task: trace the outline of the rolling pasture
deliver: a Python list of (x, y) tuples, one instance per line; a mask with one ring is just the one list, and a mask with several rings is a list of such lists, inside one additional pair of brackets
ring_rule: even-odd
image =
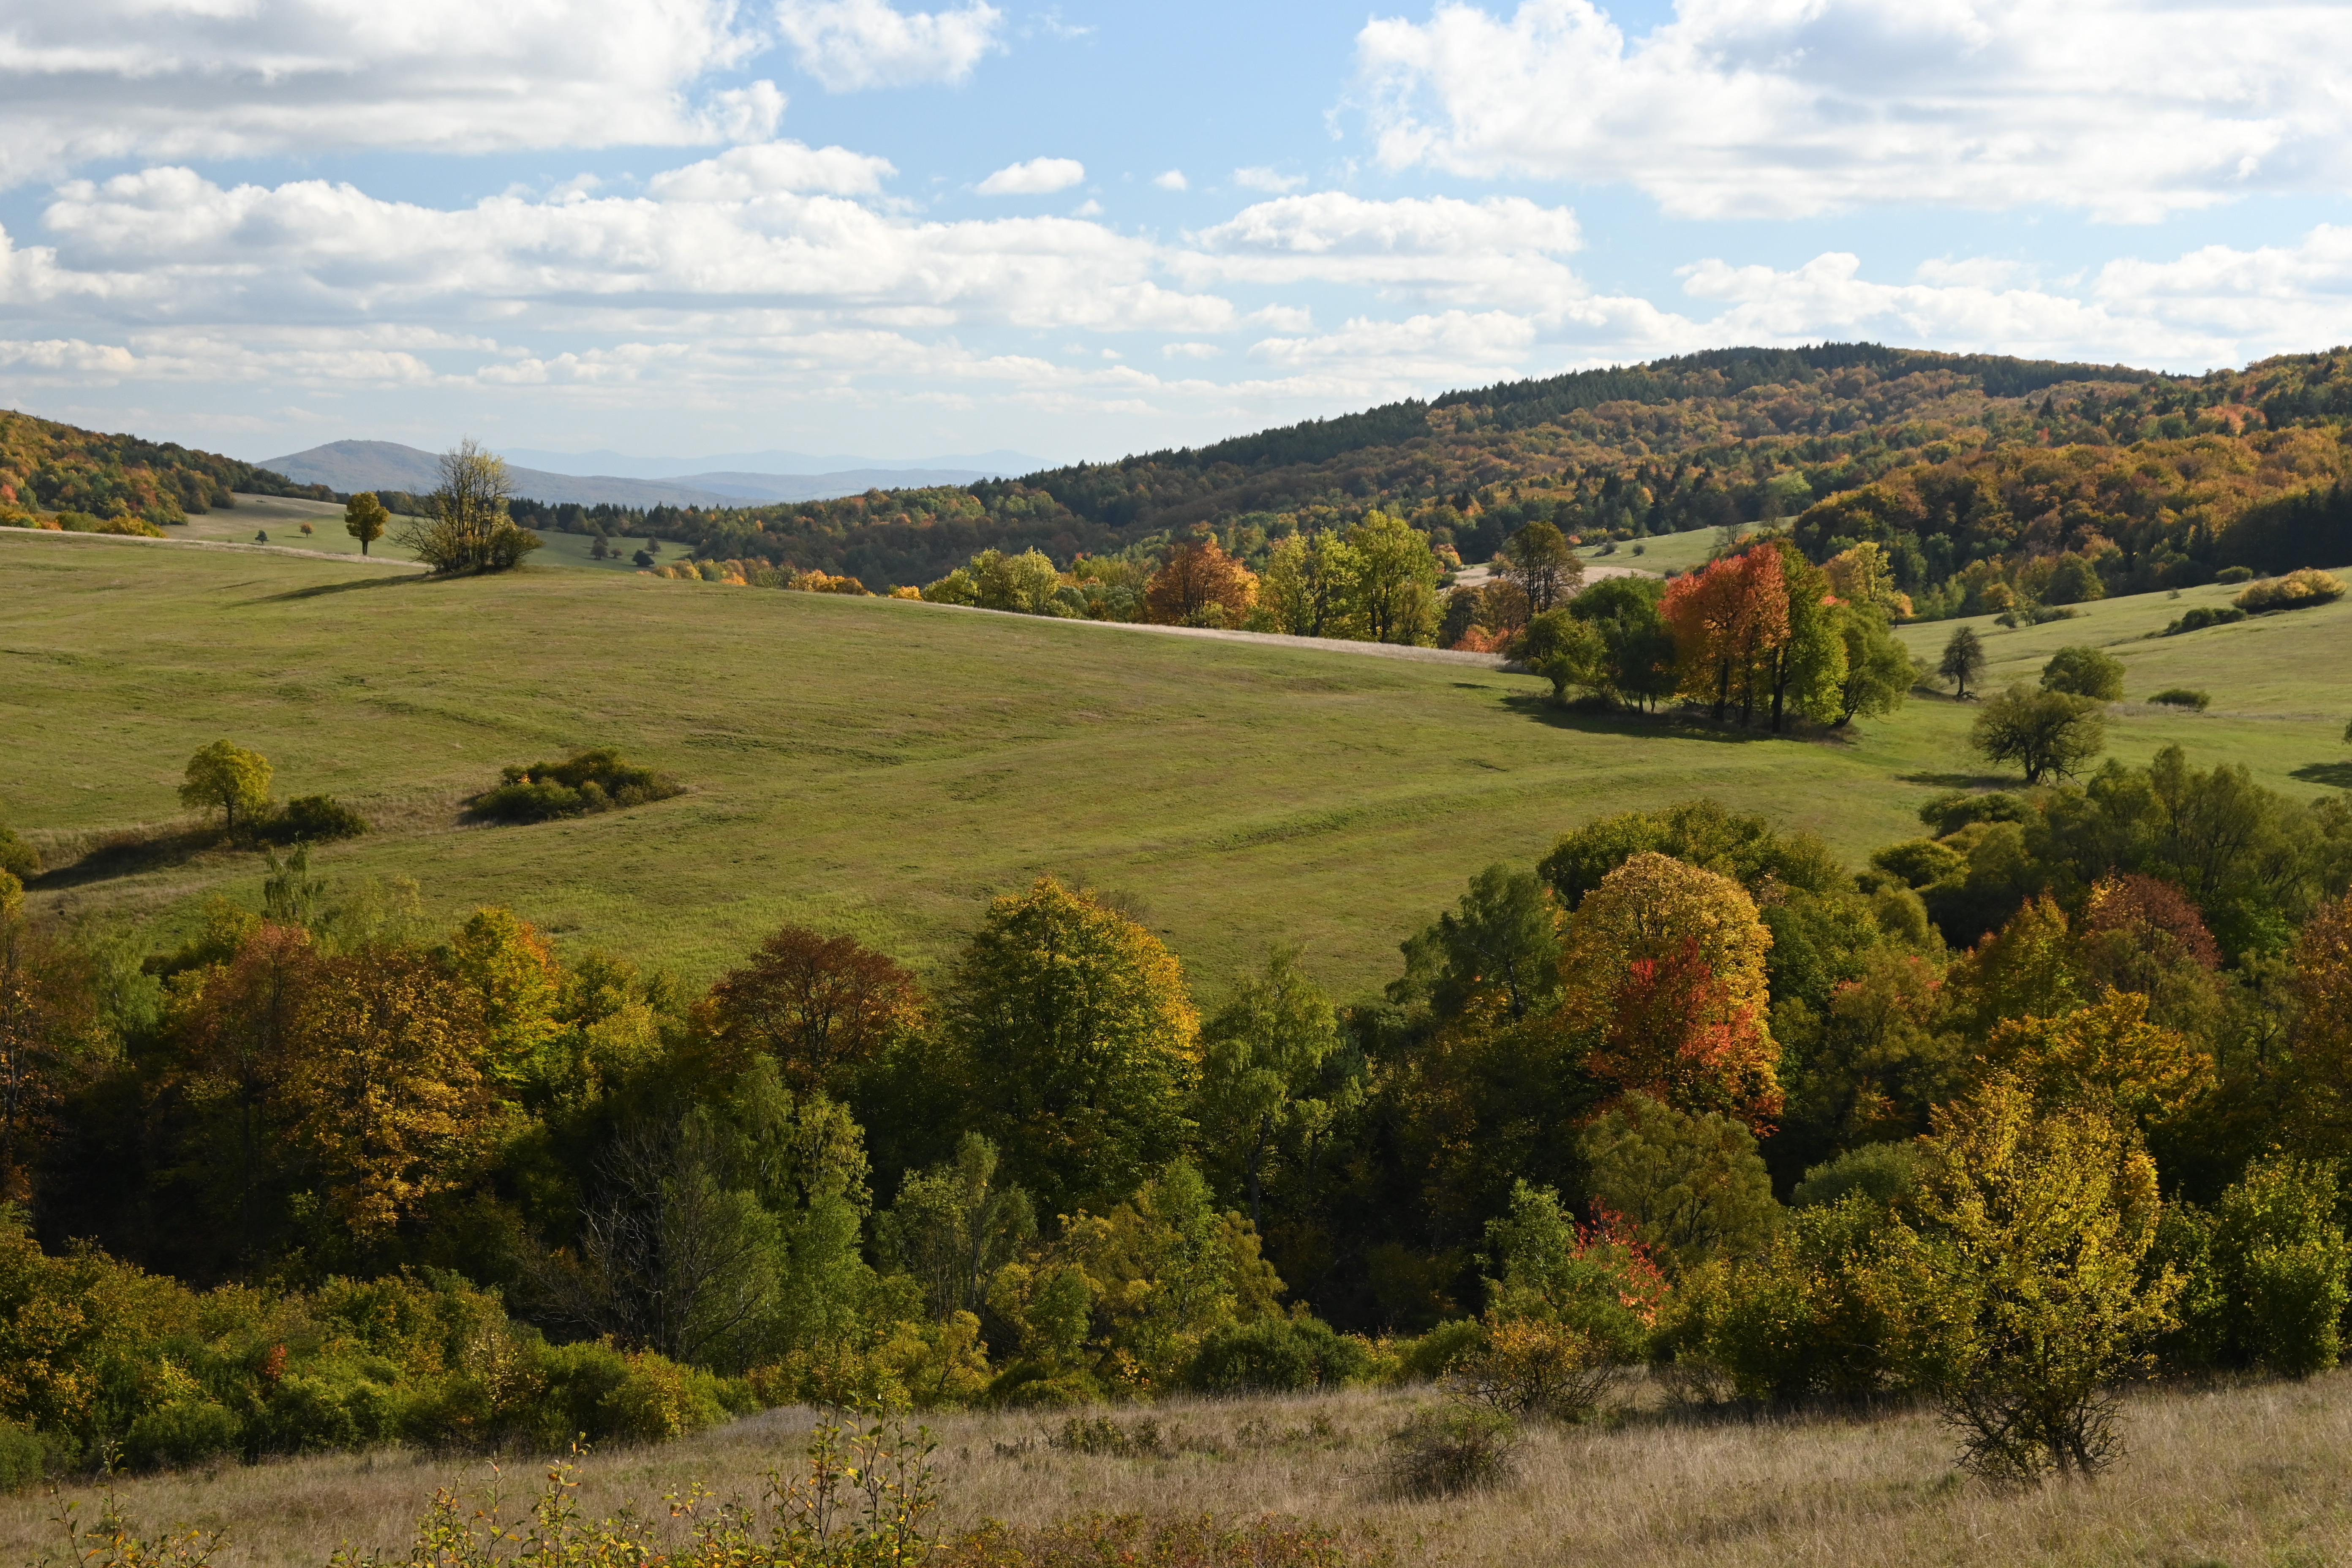
[[(1047, 871), (1110, 892), (1169, 940), (1210, 994), (1274, 942), (1303, 945), (1309, 967), (1343, 996), (1371, 991), (1395, 973), (1395, 945), (1491, 861), (1532, 859), (1563, 830), (1598, 816), (1706, 795), (1820, 833), (1850, 858), (1916, 831), (1916, 808), (1937, 791), (1985, 779), (1963, 743), (1974, 706), (1922, 691), (1897, 716), (1825, 739), (1744, 735), (1673, 721), (1563, 712), (1540, 680), (1473, 667), (1176, 637), (905, 603), (668, 582), (588, 565), (583, 541), (558, 536), (519, 574), (449, 583), (331, 559), (185, 549), (0, 531), (0, 816), (40, 847), (51, 869), (33, 896), (62, 914), (137, 914), (186, 926), (213, 892), (257, 904), (263, 864), (256, 854), (170, 849), (181, 766), (198, 746), (226, 736), (271, 757), (279, 797), (329, 792), (359, 807), (379, 830), (313, 857), (338, 889), (373, 878), (413, 877), (435, 918), (506, 903), (573, 949), (604, 946), (704, 981), (786, 919), (851, 932), (934, 970), (992, 896)], [(2269, 786), (2305, 795), (2348, 784), (2343, 673), (2352, 668), (2352, 602), (2153, 641), (2143, 635), (2226, 588), (2092, 604), (2078, 619), (2011, 631), (1982, 624), (1995, 689), (2074, 641), (2110, 647), (2131, 672), (2109, 752), (2137, 762), (2178, 741), (2200, 762), (2242, 761)], [(629, 811), (529, 827), (467, 826), (461, 809), (499, 770), (601, 744), (678, 776), (688, 795)], [(2176, 683), (2212, 692), (2206, 714), (2148, 707), (2137, 700)], [(1903, 632), (1931, 661), (1949, 625)]]

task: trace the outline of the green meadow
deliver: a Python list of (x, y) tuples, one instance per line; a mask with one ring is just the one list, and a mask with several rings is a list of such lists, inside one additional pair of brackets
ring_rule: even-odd
[[(1565, 713), (1541, 681), (1475, 667), (1162, 635), (913, 604), (663, 581), (587, 562), (584, 541), (558, 536), (520, 573), (447, 583), (352, 562), (0, 532), (0, 809), (47, 858), (37, 900), (64, 914), (139, 914), (188, 926), (212, 893), (257, 905), (263, 865), (255, 854), (141, 850), (182, 818), (174, 790), (190, 752), (225, 736), (272, 758), (278, 796), (331, 792), (367, 814), (378, 831), (314, 855), (335, 886), (412, 877), (434, 916), (506, 903), (573, 950), (601, 945), (706, 980), (784, 920), (849, 931), (935, 970), (993, 895), (1048, 872), (1112, 893), (1169, 940), (1211, 994), (1273, 942), (1302, 945), (1311, 969), (1344, 996), (1374, 990), (1395, 972), (1395, 945), (1490, 861), (1528, 861), (1577, 823), (1701, 795), (1820, 833), (1851, 858), (1916, 831), (1918, 805), (1955, 784), (1992, 783), (1965, 750), (1972, 705), (1922, 691), (1898, 715), (1826, 740), (1741, 735), (1670, 721)], [(2054, 647), (2089, 641), (2125, 660), (2132, 700), (2113, 711), (2110, 753), (2134, 763), (2177, 741), (2201, 762), (2243, 762), (2263, 784), (2301, 796), (2350, 784), (2343, 673), (2352, 668), (2352, 602), (2156, 640), (2145, 635), (2227, 588), (2084, 605), (2079, 619), (2011, 631), (1978, 622), (1994, 664), (1987, 686), (2032, 677)], [(623, 813), (524, 827), (467, 826), (461, 806), (507, 763), (524, 763), (602, 745), (677, 775), (688, 794)], [(2211, 691), (2203, 715), (2137, 701), (2170, 684)], [(212, 528), (299, 534), (243, 502)], [(320, 508), (316, 548), (345, 546), (337, 512)], [(1931, 661), (1950, 625), (1903, 632)]]

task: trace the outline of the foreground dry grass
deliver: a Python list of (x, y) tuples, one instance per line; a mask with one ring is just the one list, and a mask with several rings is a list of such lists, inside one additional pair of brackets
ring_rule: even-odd
[[(1364, 1393), (1277, 1401), (1176, 1404), (1112, 1415), (1123, 1428), (1156, 1420), (1166, 1456), (1120, 1458), (1053, 1446), (1062, 1416), (953, 1415), (935, 1420), (949, 1527), (992, 1519), (1033, 1525), (1094, 1510), (1250, 1517), (1267, 1512), (1377, 1527), (1403, 1562), (1455, 1564), (2327, 1564), (2352, 1562), (2352, 1373), (2302, 1384), (2147, 1392), (2131, 1402), (2129, 1458), (2104, 1482), (2006, 1497), (1954, 1479), (1948, 1444), (1930, 1417), (1911, 1412), (1877, 1418), (1698, 1423), (1637, 1415), (1611, 1428), (1543, 1431), (1529, 1441), (1518, 1483), (1474, 1499), (1416, 1504), (1383, 1497), (1375, 1479), (1383, 1438), (1415, 1402), (1408, 1395)], [(479, 1484), (488, 1467), (401, 1453), (131, 1480), (121, 1489), (133, 1516), (150, 1530), (184, 1521), (229, 1531), (228, 1564), (317, 1568), (338, 1544), (397, 1545), (436, 1484)], [(724, 1490), (755, 1491), (761, 1470), (796, 1457), (807, 1413), (782, 1411), (683, 1443), (592, 1458), (586, 1502), (600, 1512), (701, 1479)], [(53, 1516), (68, 1493), (0, 1500), (0, 1558), (34, 1562), (54, 1547)], [(509, 1485), (529, 1489), (538, 1468), (511, 1466)]]

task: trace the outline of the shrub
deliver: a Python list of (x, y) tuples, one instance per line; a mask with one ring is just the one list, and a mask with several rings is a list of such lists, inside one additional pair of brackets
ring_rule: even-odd
[(0, 1492), (16, 1492), (46, 1478), (51, 1468), (51, 1446), (30, 1428), (15, 1423), (0, 1422)]
[(562, 763), (544, 763), (503, 768), (501, 784), (469, 802), (471, 815), (479, 819), (509, 823), (530, 823), (597, 813), (676, 796), (684, 788), (667, 774), (629, 764), (610, 750), (583, 751)]
[(1459, 1360), (1446, 1378), (1452, 1393), (1462, 1404), (1512, 1417), (1538, 1415), (1576, 1424), (1592, 1417), (1622, 1373), (1623, 1363), (1612, 1346), (1590, 1331), (1537, 1319), (1500, 1319), (1487, 1323), (1482, 1342)]
[(1790, 1196), (1795, 1207), (1811, 1207), (1835, 1204), (1850, 1192), (1861, 1192), (1878, 1204), (1891, 1208), (1916, 1186), (1922, 1173), (1922, 1157), (1916, 1146), (1909, 1142), (1884, 1142), (1861, 1145), (1829, 1161), (1808, 1168)]
[(256, 820), (255, 837), (274, 843), (323, 842), (360, 836), (370, 830), (367, 822), (358, 813), (327, 795), (299, 797)]
[(1508, 1480), (1517, 1469), (1518, 1439), (1517, 1426), (1509, 1417), (1488, 1409), (1423, 1410), (1391, 1435), (1382, 1477), (1390, 1491), (1416, 1500), (1448, 1498), (1493, 1487)]
[(2193, 632), (2215, 626), (2232, 624), (2246, 618), (2247, 611), (2229, 606), (2216, 605), (2192, 608), (2168, 625), (2160, 635), (2170, 636)]
[(241, 1446), (243, 1432), (236, 1415), (216, 1402), (198, 1395), (188, 1395), (143, 1412), (131, 1423), (122, 1441), (123, 1458), (135, 1468), (194, 1465), (234, 1451)]
[(2093, 647), (2073, 646), (2060, 648), (2044, 666), (2040, 681), (2042, 690), (2063, 692), (2099, 701), (2120, 701), (2124, 687), (2124, 668), (2120, 661)]
[(385, 1365), (386, 1380), (379, 1384), (353, 1367), (322, 1368), (281, 1375), (256, 1423), (255, 1444), (264, 1453), (283, 1454), (357, 1449), (396, 1436), (399, 1409), (390, 1384), (394, 1373)]
[(2344, 582), (2328, 573), (2306, 567), (2276, 578), (2252, 583), (2233, 598), (2233, 605), (2248, 614), (2262, 614), (2317, 606), (2342, 597), (2347, 591)]
[(2240, 1357), (2289, 1376), (2305, 1377), (2335, 1364), (2342, 1353), (2340, 1322), (2348, 1301), (2347, 1276), (2352, 1252), (2335, 1216), (2339, 1198), (2336, 1173), (2330, 1166), (2287, 1158), (2256, 1160), (2215, 1206), (2212, 1248), (2229, 1303), (2238, 1318), (2230, 1333)]
[(2207, 710), (2210, 701), (2210, 694), (2200, 689), (2175, 687), (2157, 692), (2147, 700), (2151, 704), (2182, 707), (2201, 712)]
[(1391, 1376), (1398, 1382), (1431, 1381), (1447, 1375), (1456, 1364), (1485, 1342), (1485, 1326), (1478, 1320), (1466, 1318), (1444, 1321), (1420, 1337), (1399, 1345)]
[(38, 873), (41, 868), (40, 858), (37, 851), (5, 826), (0, 826), (0, 871), (5, 871), (22, 880), (27, 880)]
[(1958, 851), (1939, 841), (1923, 838), (1906, 841), (1884, 847), (1871, 856), (1871, 865), (1899, 879), (1905, 886), (1915, 889), (1926, 887), (1965, 873), (1968, 860)]
[(2034, 819), (2036, 814), (2028, 802), (2009, 792), (1973, 793), (1961, 790), (1936, 797), (1919, 810), (1919, 819), (1939, 837), (1948, 837), (1973, 823), (2024, 823)]
[(1205, 1337), (1186, 1377), (1192, 1388), (1213, 1393), (1285, 1392), (1335, 1386), (1361, 1379), (1370, 1372), (1370, 1357), (1360, 1342), (1342, 1336), (1318, 1319), (1262, 1318), (1253, 1321), (1221, 1324)]
[(2225, 567), (2215, 574), (2215, 582), (2223, 584), (2236, 584), (2249, 582), (2255, 574), (2251, 567), (2241, 564)]
[(588, 1430), (605, 1438), (643, 1443), (668, 1441), (719, 1424), (730, 1414), (720, 1378), (648, 1352), (627, 1356), (623, 1377), (597, 1404), (598, 1423)]

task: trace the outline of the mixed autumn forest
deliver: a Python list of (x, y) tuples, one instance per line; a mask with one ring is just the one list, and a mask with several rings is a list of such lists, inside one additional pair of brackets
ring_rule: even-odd
[[(1022, 1423), (1092, 1464), (1363, 1445), (1348, 1484), (1387, 1507), (1508, 1495), (1565, 1443), (1740, 1422), (1915, 1422), (1986, 1496), (2127, 1471), (2159, 1390), (2333, 1388), (2352, 1293), (2352, 771), (2343, 762), (2352, 387), (2331, 353), (2203, 377), (1829, 344), (1716, 353), (1468, 392), (1191, 449), (971, 486), (708, 513), (552, 507), (504, 494), (496, 458), (467, 445), (435, 496), (323, 497), (215, 457), (5, 416), (0, 451), (16, 746), (0, 775), (0, 1468), (13, 1482), (341, 1453), (517, 1454), (676, 1440), (780, 1406), (871, 1412), (811, 1451), (818, 1489), (898, 1467), (837, 1533), (788, 1495), (776, 1525), (678, 1523), (664, 1551), (738, 1561), (876, 1561), (929, 1553), (930, 1460), (887, 1413)], [(993, 1561), (1354, 1561), (1396, 1551), (1324, 1519), (1181, 1531), (1151, 1514), (955, 1534), (942, 1551)], [(369, 545), (374, 557), (155, 547), (244, 508)], [(1181, 1438), (1181, 1413), (1340, 1401), (1279, 1440)], [(411, 1560), (500, 1552), (453, 1515), (423, 1527)], [(565, 1515), (545, 1541), (605, 1561), (621, 1539)], [(1363, 643), (1426, 652), (1369, 674)]]

